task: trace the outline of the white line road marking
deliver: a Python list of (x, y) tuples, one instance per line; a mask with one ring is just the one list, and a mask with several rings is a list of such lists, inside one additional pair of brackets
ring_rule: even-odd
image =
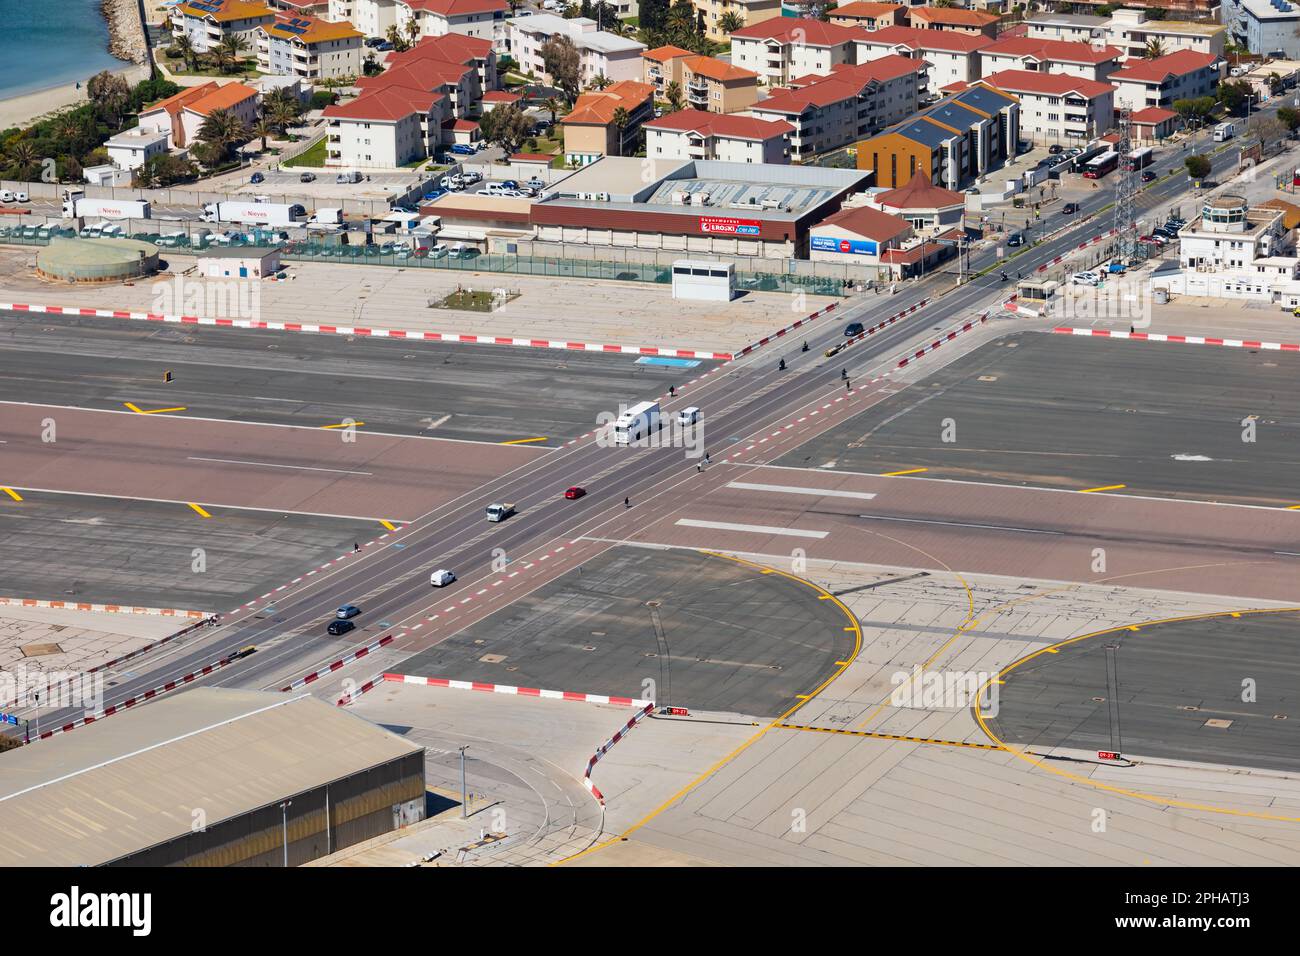
[(373, 476), (373, 473), (358, 471), (343, 470), (299, 465), (292, 465), (242, 460), (236, 460), (189, 456), (187, 460), (200, 462), (223, 463), (287, 469), (364, 476)]
[(871, 493), (822, 489), (810, 487), (777, 485), (771, 484), (731, 481), (725, 487), (743, 490), (763, 491), (816, 496), (837, 497), (870, 500), (876, 497), (876, 493)]
[(820, 539), (827, 537), (828, 532), (776, 527), (716, 522), (692, 519), (679, 519), (675, 523), (680, 526), (693, 527), (717, 530), (746, 532)]
[(1003, 531), (1021, 533), (1051, 535), (1065, 535), (1063, 531), (1024, 528), (938, 520), (862, 514), (857, 517), (866, 519), (907, 523), (917, 523), (953, 527)]

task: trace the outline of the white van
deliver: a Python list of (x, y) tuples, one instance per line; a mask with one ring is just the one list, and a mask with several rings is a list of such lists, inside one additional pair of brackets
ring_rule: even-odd
[(456, 580), (455, 572), (447, 569), (440, 569), (432, 572), (430, 579), (431, 586), (436, 587), (443, 587), (452, 583)]
[(481, 195), (508, 196), (512, 195), (515, 191), (509, 188), (505, 184), (498, 182), (490, 182), (476, 192)]
[(1216, 142), (1223, 142), (1231, 139), (1235, 134), (1235, 125), (1229, 122), (1219, 124), (1214, 128), (1213, 139)]
[(692, 406), (679, 411), (677, 422), (679, 426), (684, 427), (692, 426), (699, 422), (701, 415), (699, 408)]
[(1090, 271), (1085, 271), (1074, 274), (1071, 278), (1071, 284), (1078, 285), (1097, 286), (1101, 284), (1102, 278), (1098, 273)]
[(341, 173), (336, 176), (336, 184), (347, 184), (358, 183), (362, 181), (362, 174), (358, 171), (350, 171)]

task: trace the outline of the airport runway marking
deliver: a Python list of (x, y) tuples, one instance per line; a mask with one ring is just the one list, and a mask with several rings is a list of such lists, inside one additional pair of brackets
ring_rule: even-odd
[[(1062, 648), (1077, 642), (1133, 629), (1136, 625), (1122, 625), (1068, 639), (1031, 653), (1003, 668), (980, 687), (971, 708), (984, 733), (1002, 749), (1037, 768), (1070, 781), (1111, 793), (1165, 806), (1247, 818), (1300, 824), (1300, 816), (1287, 816), (1197, 803), (1120, 787), (1049, 765), (1021, 748), (1007, 744), (991, 731), (982, 712), (981, 698), (987, 687), (996, 682), (1005, 683), (1004, 679), (1012, 670), (1044, 653), (1059, 654)], [(1215, 612), (1145, 621), (1135, 627), (1143, 628), (1155, 625), (1213, 619), (1219, 617), (1300, 612), (1300, 607), (1283, 607), (1279, 608), (1251, 608), (1233, 612)]]
[(366, 422), (360, 421), (355, 421), (319, 426), (323, 429), (332, 429), (364, 426)]
[(213, 516), (197, 503), (187, 502), (187, 505), (197, 513), (201, 517), (207, 519)]
[(210, 463), (222, 463), (288, 469), (295, 470), (323, 472), (359, 476), (374, 476), (369, 472), (326, 468), (311, 466), (273, 463), (244, 460), (237, 460), (205, 457), (189, 456), (186, 460)]
[(148, 415), (173, 412), (185, 411), (188, 408), (183, 406), (145, 410), (140, 408), (133, 403), (125, 401), (124, 406), (136, 414)]
[(539, 436), (530, 438), (518, 439), (500, 442), (503, 445), (516, 445), (540, 442), (548, 440), (548, 436)]
[(794, 730), (904, 742), (939, 745), (998, 751), (1007, 750), (1005, 746), (983, 743), (889, 734), (876, 732), (783, 723), (779, 723), (777, 728)]
[(742, 490), (759, 491), (823, 497), (837, 497), (870, 500), (876, 497), (876, 493), (866, 492), (859, 492), (800, 486), (792, 486), (736, 481), (731, 481), (724, 487)]
[(788, 528), (706, 521), (697, 519), (682, 518), (675, 522), (678, 526), (693, 527), (715, 530), (767, 534), (777, 536), (789, 536), (818, 539), (823, 539), (828, 536), (828, 532)]
[(14, 489), (7, 487), (3, 487), (2, 490), (12, 499), (17, 502), (23, 501), (23, 498)]
[(919, 468), (916, 468), (885, 473), (880, 474), (881, 477), (892, 477), (916, 474), (926, 472), (930, 469), (923, 467)]
[(387, 520), (381, 519), (379, 523), (389, 531), (396, 531), (397, 527), (393, 524)]
[(1079, 493), (1084, 493), (1084, 494), (1108, 491), (1123, 489), (1127, 487), (1125, 484), (1116, 484), (1112, 485), (1102, 486), (1080, 490)]
[(856, 636), (853, 651), (842, 664), (838, 664), (833, 672), (807, 695), (799, 695), (794, 704), (704, 771), (657, 807), (614, 837), (550, 864), (555, 867), (627, 839), (630, 834), (641, 828), (675, 804), (725, 766), (818, 695), (844, 672), (851, 662), (856, 659), (862, 648), (862, 634), (858, 620), (844, 603), (814, 582), (782, 570), (770, 568), (737, 556), (700, 548), (701, 553), (735, 562), (759, 570), (766, 570), (812, 589), (825, 598), (833, 601), (852, 623)]

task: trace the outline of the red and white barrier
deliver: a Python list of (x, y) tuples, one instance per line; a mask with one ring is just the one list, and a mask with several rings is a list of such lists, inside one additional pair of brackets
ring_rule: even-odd
[(595, 766), (611, 748), (627, 735), (640, 721), (653, 712), (654, 702), (647, 702), (643, 708), (626, 723), (607, 741), (598, 748), (588, 762), (583, 775), (583, 784), (598, 802), (604, 807), (605, 801), (603, 795), (591, 780), (591, 773)]
[[(1073, 251), (1080, 251), (1110, 238), (1117, 234), (1117, 229), (1112, 229), (1107, 232), (1093, 237), (1080, 243)], [(1071, 253), (1066, 253), (1055, 257), (1049, 262), (1041, 264), (1036, 268), (1035, 272), (1043, 272), (1051, 266), (1062, 263)]]
[(208, 626), (208, 619), (203, 619), (195, 622), (167, 636), (105, 663), (89, 669), (86, 673), (93, 673), (110, 668), (165, 645), (175, 639), (190, 633), (198, 629)]
[(386, 673), (382, 677), (383, 681), (454, 689), (473, 690), (499, 694), (623, 706), (644, 706), (653, 702), (628, 697), (549, 690), (500, 684)]
[(307, 685), (331, 674), (381, 648), (386, 646), (394, 640), (393, 635), (386, 635), (377, 641), (361, 648), (304, 677), (294, 681), (280, 690), (284, 693)]
[(1140, 341), (1209, 345), (1227, 347), (1285, 351), (1300, 351), (1300, 343), (1283, 343), (1213, 337), (1139, 332), (1115, 331), (1099, 329), (1068, 327), (1056, 327), (1052, 331), (1058, 334), (1067, 334), (1079, 336), (1113, 338)]
[(151, 615), (170, 617), (182, 617), (193, 620), (207, 619), (214, 612), (183, 609), (142, 607), (112, 604), (100, 604), (52, 600), (42, 600), (7, 597), (0, 597), (0, 606), (28, 607), (112, 613)]
[(896, 364), (895, 368), (901, 368), (931, 352), (962, 334), (987, 322), (989, 312), (985, 311), (976, 319), (967, 322), (960, 327), (952, 330), (941, 338), (918, 350), (911, 355), (900, 359)]
[(412, 341), (433, 341), (556, 349), (666, 357), (727, 360), (733, 358), (732, 353), (690, 349), (587, 343), (514, 337), (380, 329), (368, 327), (340, 326), (299, 323), (281, 323), (242, 319), (234, 319), (33, 304), (0, 303), (0, 310), (8, 310), (72, 316), (110, 318), (190, 325), (396, 339)]
[(839, 303), (832, 303), (825, 308), (811, 314), (797, 321), (791, 325), (777, 331), (743, 348), (738, 352), (728, 356), (728, 359), (739, 358), (788, 334), (835, 310)]

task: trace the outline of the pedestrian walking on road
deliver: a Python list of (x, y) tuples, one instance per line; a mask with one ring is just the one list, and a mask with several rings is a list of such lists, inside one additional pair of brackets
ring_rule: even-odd
[(845, 380), (846, 392), (851, 390), (851, 384), (850, 380), (847, 379)]
[(630, 508), (630, 499), (629, 497), (625, 497), (625, 508)]
[(675, 396), (675, 386), (670, 385), (670, 398), (676, 397)]
[(697, 461), (697, 473), (702, 473), (703, 467), (703, 461)]
[(361, 550), (360, 546), (358, 542), (354, 542), (354, 553), (359, 553)]

